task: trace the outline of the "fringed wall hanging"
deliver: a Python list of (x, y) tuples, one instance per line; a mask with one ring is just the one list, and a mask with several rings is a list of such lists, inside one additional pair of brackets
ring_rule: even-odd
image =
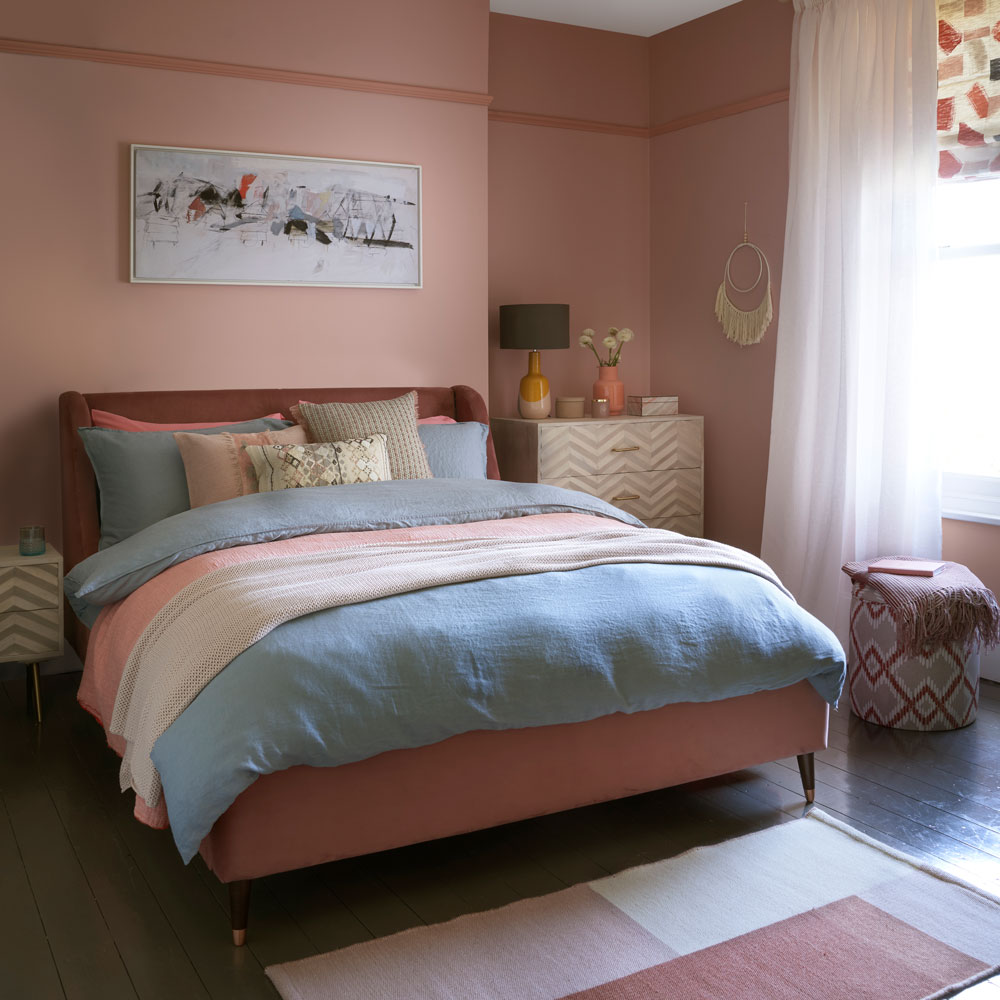
[[(723, 281), (719, 287), (716, 299), (715, 313), (728, 339), (742, 346), (749, 346), (760, 342), (773, 317), (769, 264), (762, 250), (755, 244), (749, 241), (746, 225), (746, 202), (744, 208), (745, 212), (743, 241), (732, 250), (726, 262)], [(749, 248), (757, 255), (759, 266), (758, 276), (750, 286), (741, 289), (731, 278), (730, 267), (734, 255), (742, 248)], [(727, 285), (731, 285), (736, 292), (745, 293), (753, 291), (764, 277), (766, 270), (766, 281), (764, 294), (760, 302), (754, 309), (747, 311), (736, 306), (729, 297)]]

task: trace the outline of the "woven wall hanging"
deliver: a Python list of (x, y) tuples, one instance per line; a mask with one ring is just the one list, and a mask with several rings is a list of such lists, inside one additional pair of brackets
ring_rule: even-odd
[[(716, 299), (715, 313), (728, 339), (743, 347), (759, 343), (772, 320), (773, 316), (769, 263), (762, 250), (755, 244), (749, 241), (746, 225), (746, 206), (745, 202), (745, 223), (743, 241), (732, 250), (726, 261), (723, 281), (719, 287)], [(750, 286), (742, 288), (732, 280), (730, 269), (731, 262), (735, 254), (743, 248), (750, 249), (757, 255), (759, 266), (758, 276)], [(751, 292), (759, 285), (767, 272), (764, 294), (759, 304), (752, 310), (742, 310), (729, 299), (728, 286), (741, 293)]]

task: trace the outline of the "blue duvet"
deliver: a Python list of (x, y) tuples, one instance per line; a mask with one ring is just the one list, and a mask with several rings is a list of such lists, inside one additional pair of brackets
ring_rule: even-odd
[[(161, 775), (175, 841), (187, 862), (219, 816), (258, 776), (300, 764), (331, 766), (363, 759), (388, 750), (425, 745), (471, 730), (516, 728), (588, 720), (608, 713), (650, 710), (672, 702), (716, 700), (808, 680), (827, 701), (836, 703), (845, 676), (844, 652), (831, 632), (768, 581), (737, 570), (679, 565), (629, 564), (473, 582), (429, 589), (316, 613), (282, 625), (238, 657), (212, 681), (158, 740), (151, 755)], [(67, 591), (82, 618), (92, 617), (99, 605), (120, 599), (167, 565), (214, 548), (311, 532), (480, 520), (559, 511), (585, 512), (634, 524), (629, 515), (584, 494), (527, 484), (431, 480), (300, 490), (246, 497), (176, 515), (83, 562), (67, 578)]]

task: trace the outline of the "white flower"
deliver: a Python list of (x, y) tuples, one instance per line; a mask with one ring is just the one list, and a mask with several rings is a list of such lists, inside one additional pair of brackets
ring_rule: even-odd
[(618, 332), (618, 328), (611, 326), (608, 330), (609, 336), (616, 336)]
[(634, 332), (628, 328), (623, 328), (617, 332), (617, 340), (622, 343), (626, 343), (630, 341), (634, 338)]
[(592, 345), (592, 332), (586, 331), (579, 337), (579, 343), (581, 347), (586, 347)]
[(591, 328), (586, 328), (583, 332), (582, 336), (587, 336), (591, 338), (595, 335), (595, 331)]
[(612, 349), (617, 346), (618, 342), (615, 336), (609, 335), (603, 339), (603, 343), (606, 348)]

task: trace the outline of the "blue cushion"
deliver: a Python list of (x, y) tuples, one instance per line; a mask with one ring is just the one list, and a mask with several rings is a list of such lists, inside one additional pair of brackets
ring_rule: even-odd
[[(101, 535), (99, 547), (104, 549), (165, 518), (189, 509), (190, 503), (183, 461), (171, 431), (129, 431), (107, 428), (83, 427), (78, 429), (96, 475), (100, 497)], [(194, 430), (190, 432), (209, 434), (224, 432), (249, 433), (280, 429), (290, 426), (290, 422), (271, 418), (262, 418), (229, 425)]]
[(477, 422), (462, 422), (453, 424), (422, 424), (418, 426), (418, 432), (425, 449), (432, 473), (435, 478), (475, 479), (486, 479), (486, 443), (489, 429), (487, 425)]

